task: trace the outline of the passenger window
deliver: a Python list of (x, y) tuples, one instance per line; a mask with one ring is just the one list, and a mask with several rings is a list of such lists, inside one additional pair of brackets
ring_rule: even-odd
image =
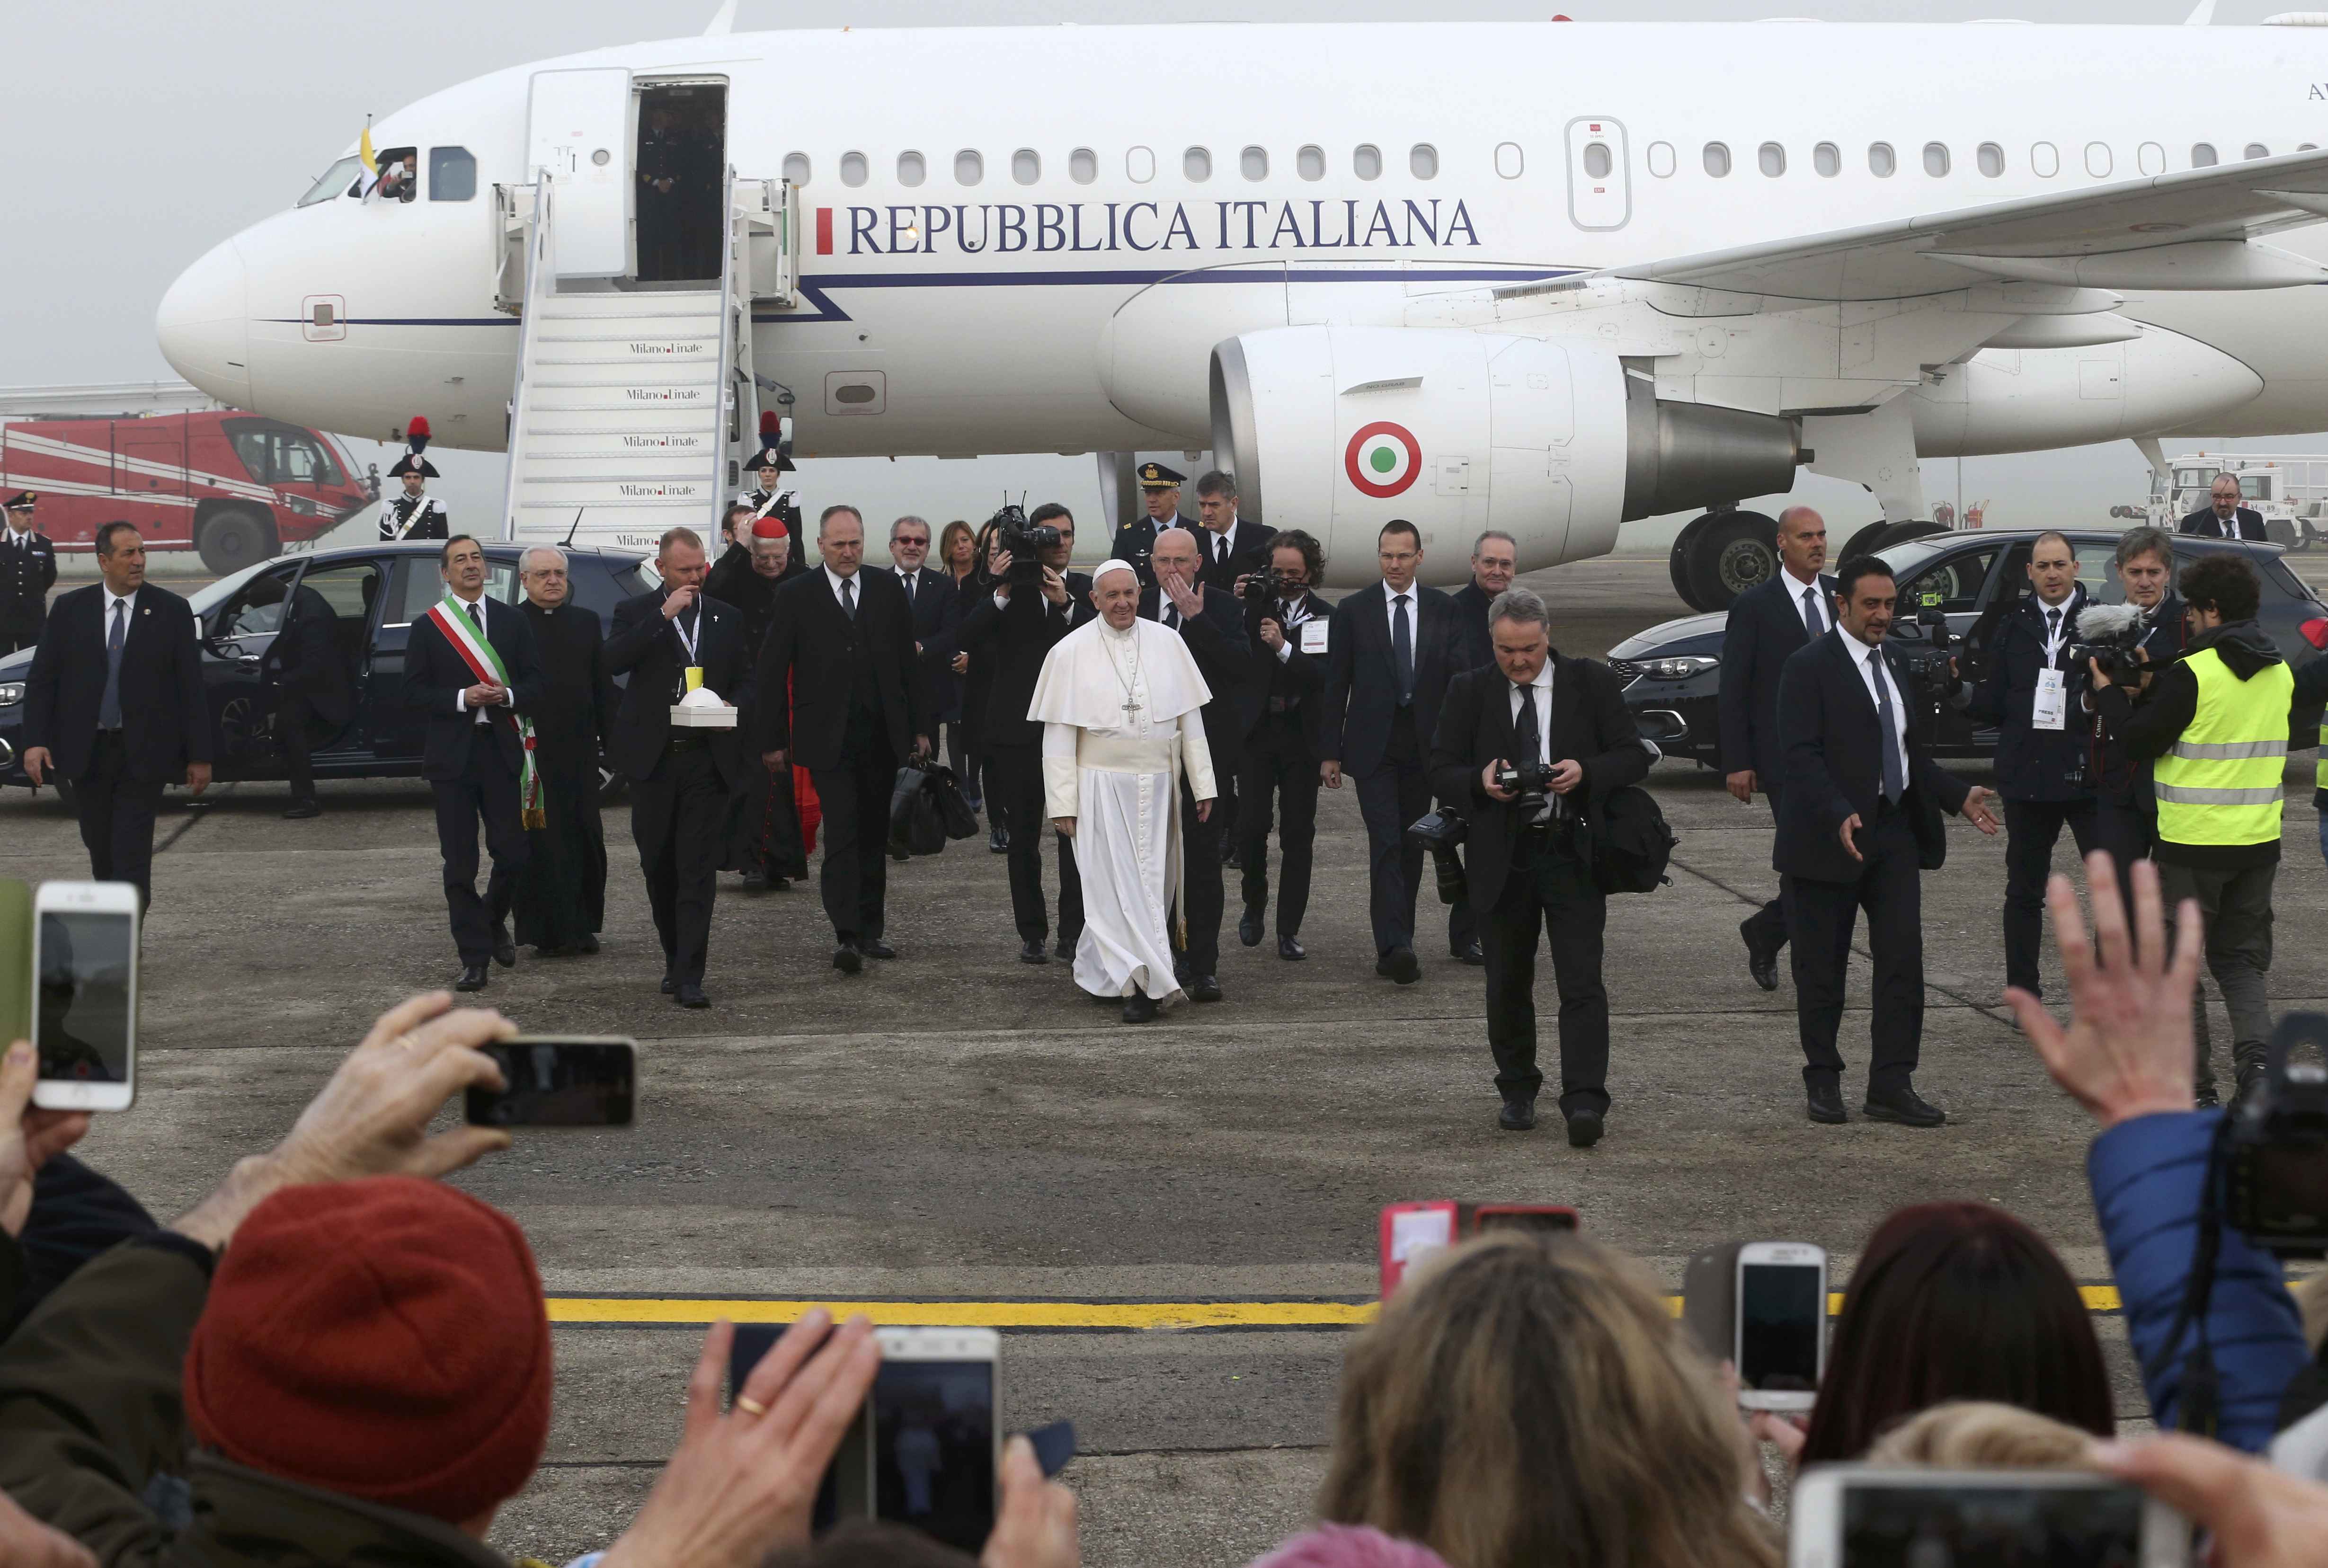
[(1204, 183), (1209, 179), (1211, 172), (1211, 161), (1208, 150), (1200, 146), (1190, 146), (1184, 151), (1183, 163), (1184, 178), (1192, 183)]
[[(1518, 178), (1524, 171), (1524, 154), (1518, 144), (1507, 142), (1498, 145), (1495, 150), (1494, 159), (1496, 170), (1499, 176), (1507, 179)], [(1597, 142), (1589, 145), (1585, 151), (1585, 164), (1588, 175), (1594, 178), (1605, 177), (1611, 164), (1610, 155), (1605, 145)]]
[(782, 164), (783, 177), (786, 183), (795, 188), (805, 186), (811, 181), (811, 162), (806, 154), (793, 152), (786, 155)]
[(1301, 179), (1312, 182), (1322, 180), (1326, 172), (1326, 159), (1321, 147), (1311, 145), (1303, 146), (1297, 151), (1297, 172)]
[(1976, 150), (1976, 162), (1979, 172), (1985, 177), (1999, 178), (2004, 171), (2004, 155), (2000, 145), (1994, 143), (1982, 143)]
[(312, 590), (343, 623), (352, 622), (360, 627), (366, 622), (378, 596), (381, 571), (376, 562), (363, 560), (311, 568), (301, 581), (299, 589), (302, 598)]
[(1649, 174), (1657, 178), (1670, 178), (1676, 168), (1676, 155), (1671, 144), (1661, 140), (1649, 145), (1646, 151), (1646, 160)]
[(2058, 149), (2050, 142), (2040, 142), (2032, 145), (2031, 151), (2031, 168), (2039, 177), (2051, 178), (2058, 174), (2060, 164)]
[(899, 154), (896, 162), (896, 177), (901, 186), (918, 187), (925, 183), (926, 176), (926, 164), (924, 155), (918, 152), (909, 150)]
[(2142, 143), (2137, 151), (2138, 171), (2145, 175), (2156, 175), (2165, 172), (2166, 161), (2164, 150), (2161, 145), (2154, 142)]
[(1079, 184), (1090, 184), (1095, 181), (1097, 174), (1097, 161), (1095, 153), (1090, 148), (1077, 148), (1071, 152), (1069, 158), (1069, 174), (1071, 180)]
[(1144, 183), (1153, 180), (1156, 166), (1154, 155), (1151, 150), (1144, 146), (1135, 146), (1128, 150), (1126, 156), (1126, 175), (1131, 182)]
[(2267, 146), (2260, 143), (2251, 143), (2247, 145), (2244, 150), (2244, 158), (2251, 160), (2264, 158), (2270, 155)]
[(352, 156), (334, 162), (296, 202), (296, 208), (303, 208), (333, 199), (354, 189), (361, 172), (361, 160)]
[(2106, 144), (2096, 142), (2088, 145), (2085, 150), (2085, 164), (2089, 175), (2095, 178), (2106, 178), (2113, 172), (2113, 159), (2111, 151)]
[(1031, 149), (1021, 148), (1013, 154), (1012, 172), (1014, 182), (1024, 186), (1037, 183), (1041, 176), (1041, 161), (1039, 154)]
[(1240, 155), (1240, 170), (1244, 178), (1250, 182), (1263, 181), (1268, 177), (1269, 159), (1266, 150), (1259, 146), (1246, 146)]
[(1758, 148), (1758, 162), (1760, 172), (1767, 177), (1779, 177), (1785, 174), (1787, 164), (1786, 155), (1783, 146), (1774, 142), (1766, 142)]
[[(396, 565), (399, 575), (392, 606), (382, 625), (408, 625), (445, 598), (447, 593), (436, 553), (403, 557)], [(520, 585), (512, 564), (488, 559), (485, 595), (507, 604), (515, 601)]]
[(430, 148), (428, 166), (428, 199), (432, 202), (466, 202), (474, 198), (476, 192), (476, 166), (474, 158), (465, 147), (443, 146)]
[(865, 155), (857, 151), (845, 152), (840, 162), (840, 176), (844, 185), (853, 188), (864, 186), (869, 176), (868, 164)]
[(1894, 150), (1889, 144), (1879, 142), (1870, 145), (1868, 152), (1868, 164), (1871, 174), (1879, 178), (1891, 178), (1897, 170), (1897, 159)]
[[(1583, 167), (1588, 177), (1596, 180), (1608, 178), (1613, 171), (1613, 157), (1607, 144), (1596, 141), (1588, 144), (1583, 150)], [(1517, 161), (1516, 156), (1513, 175), (1518, 173)]]
[(2212, 144), (2203, 143), (2193, 144), (2192, 151), (2192, 164), (2193, 168), (2213, 166), (2220, 163), (2217, 152)]
[(286, 596), (296, 567), (287, 567), (257, 575), (221, 606), (212, 624), (211, 636), (221, 638), (273, 635), (280, 627)]
[(1730, 152), (1725, 144), (1718, 142), (1709, 142), (1703, 148), (1703, 165), (1705, 173), (1711, 177), (1719, 178), (1726, 177), (1731, 168)]
[(1950, 173), (1951, 163), (1949, 151), (1944, 143), (1931, 142), (1925, 145), (1922, 153), (1923, 166), (1928, 176), (1938, 178), (1946, 176)]
[(966, 187), (975, 187), (982, 182), (983, 173), (982, 155), (975, 150), (964, 149), (957, 153), (954, 161), (954, 178), (957, 184)]
[(1428, 144), (1415, 144), (1410, 151), (1410, 172), (1414, 179), (1427, 181), (1435, 178), (1439, 171), (1439, 156), (1434, 146)]
[(1352, 167), (1354, 173), (1360, 180), (1374, 181), (1380, 177), (1383, 165), (1379, 148), (1372, 145), (1361, 145), (1354, 149)]
[(1977, 607), (1978, 595), (1997, 551), (1993, 548), (1961, 551), (1940, 559), (1900, 588), (1898, 615), (1902, 621), (1911, 621), (1922, 609), (1936, 608), (1948, 613), (1970, 613)]
[(1834, 143), (1821, 142), (1815, 146), (1813, 152), (1815, 172), (1822, 177), (1833, 178), (1840, 174), (1840, 150)]

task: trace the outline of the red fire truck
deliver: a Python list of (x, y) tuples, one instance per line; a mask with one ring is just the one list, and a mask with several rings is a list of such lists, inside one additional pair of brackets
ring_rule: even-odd
[(134, 523), (152, 550), (198, 550), (205, 566), (222, 576), (320, 535), (371, 504), (378, 493), (378, 477), (360, 475), (344, 448), (332, 437), (286, 423), (232, 410), (214, 409), (113, 418), (34, 418), (0, 421), (0, 495), (28, 488), (38, 493), (37, 525), (61, 551), (92, 550), (97, 529), (118, 519)]

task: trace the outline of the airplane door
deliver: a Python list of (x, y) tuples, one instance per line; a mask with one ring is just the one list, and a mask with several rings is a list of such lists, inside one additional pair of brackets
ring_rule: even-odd
[(555, 184), (552, 216), (556, 274), (559, 279), (605, 279), (631, 274), (633, 105), (630, 73), (624, 68), (587, 68), (536, 72), (530, 80), (528, 170), (547, 173)]
[(1570, 122), (1565, 131), (1571, 218), (1580, 230), (1608, 230), (1622, 228), (1629, 218), (1629, 157), (1624, 127), (1613, 120), (1581, 117)]

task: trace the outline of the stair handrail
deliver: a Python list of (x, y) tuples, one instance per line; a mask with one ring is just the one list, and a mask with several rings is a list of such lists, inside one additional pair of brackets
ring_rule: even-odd
[(530, 392), (526, 371), (537, 324), (542, 319), (537, 307), (555, 287), (554, 249), (552, 239), (553, 179), (548, 168), (538, 169), (530, 241), (528, 247), (523, 303), (520, 315), (521, 334), (510, 407), (504, 502), (504, 540), (517, 538), (519, 500), (521, 490), (521, 454)]
[[(741, 230), (733, 202), (736, 181), (735, 168), (731, 163), (725, 167), (721, 211), (726, 220), (719, 288), (720, 355), (715, 400), (715, 441), (711, 443), (710, 498), (712, 510), (706, 536), (715, 555), (727, 498), (726, 477), (731, 427), (728, 402), (735, 394), (732, 385), (738, 333), (749, 331), (749, 304), (746, 301), (738, 322), (736, 286), (738, 269), (738, 235)], [(742, 418), (741, 402), (738, 399), (735, 419)]]

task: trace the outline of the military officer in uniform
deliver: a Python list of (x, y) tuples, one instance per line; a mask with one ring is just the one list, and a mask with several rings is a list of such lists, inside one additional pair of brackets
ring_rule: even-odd
[(54, 544), (34, 528), (37, 493), (23, 490), (8, 498), (0, 515), (0, 656), (36, 646), (47, 619), (47, 594), (57, 579)]
[(450, 538), (449, 515), (439, 501), (424, 493), (426, 481), (441, 475), (423, 455), (429, 437), (427, 420), (416, 415), (407, 427), (408, 450), (389, 471), (389, 477), (401, 480), (402, 491), (384, 503), (379, 526), (381, 541), (415, 540), (446, 540)]
[(1176, 527), (1195, 530), (1198, 525), (1196, 520), (1180, 514), (1180, 488), (1186, 476), (1152, 460), (1141, 465), (1136, 474), (1143, 493), (1146, 513), (1141, 519), (1118, 526), (1112, 541), (1110, 558), (1131, 564), (1144, 589), (1156, 584), (1150, 560), (1158, 532)]
[[(736, 502), (751, 507), (756, 519), (777, 513), (779, 506), (792, 493), (783, 488), (783, 474), (797, 471), (790, 458), (782, 452), (776, 414), (772, 410), (762, 414), (761, 429), (762, 448), (746, 466), (756, 477), (756, 487), (738, 493)], [(793, 536), (800, 534), (797, 515), (779, 515)]]

